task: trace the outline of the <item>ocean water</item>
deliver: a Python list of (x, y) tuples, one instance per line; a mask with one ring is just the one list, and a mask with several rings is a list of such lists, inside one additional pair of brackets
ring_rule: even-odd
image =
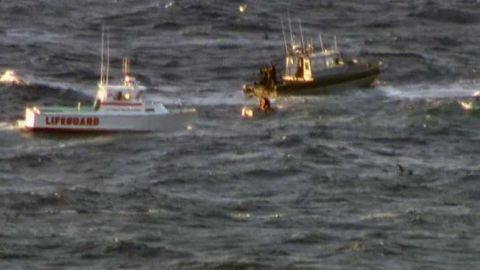
[[(470, 102), (479, 85), (480, 2), (471, 0), (389, 1), (293, 1), (145, 0), (67, 1), (27, 0), (0, 2), (0, 70), (13, 69), (30, 83), (26, 86), (0, 85), (0, 269), (477, 269), (480, 262), (480, 164), (480, 110), (461, 108), (459, 101)], [(102, 24), (109, 28), (111, 48), (111, 75), (120, 75), (121, 57), (131, 56), (133, 73), (147, 86), (150, 98), (174, 105), (180, 102), (198, 109), (198, 118), (193, 130), (170, 133), (116, 134), (93, 136), (34, 135), (21, 133), (11, 127), (27, 105), (71, 105), (92, 102), (100, 71), (100, 45)], [(274, 100), (275, 114), (244, 121), (239, 114), (243, 106), (254, 106), (257, 101), (244, 98), (241, 88), (265, 62), (281, 60), (283, 51), (282, 22), (290, 14), (297, 39), (299, 19), (306, 38), (316, 41), (321, 33), (325, 42), (332, 44), (335, 35), (342, 52), (383, 62), (382, 73), (374, 88), (349, 90), (322, 96), (291, 97)]]

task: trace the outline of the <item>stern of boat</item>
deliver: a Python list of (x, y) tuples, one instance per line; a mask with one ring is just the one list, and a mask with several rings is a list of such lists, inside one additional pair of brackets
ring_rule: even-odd
[(14, 128), (18, 129), (22, 131), (26, 131), (30, 130), (34, 127), (35, 127), (36, 114), (38, 113), (38, 109), (35, 107), (26, 107), (25, 112), (25, 118), (23, 119), (17, 120), (14, 126)]
[(250, 98), (252, 98), (254, 95), (254, 87), (255, 86), (251, 85), (244, 84), (242, 88), (243, 93)]
[(259, 84), (256, 84), (252, 85), (243, 85), (242, 89), (245, 95), (250, 98), (257, 98), (268, 97), (272, 98), (276, 96), (276, 87), (275, 85), (273, 89), (269, 89)]

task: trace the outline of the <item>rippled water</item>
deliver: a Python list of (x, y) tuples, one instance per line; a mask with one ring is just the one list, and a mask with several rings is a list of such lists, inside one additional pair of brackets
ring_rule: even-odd
[[(4, 1), (0, 3), (0, 69), (14, 69), (31, 83), (27, 86), (0, 86), (0, 269), (406, 269), (475, 269), (480, 262), (479, 179), (480, 130), (478, 109), (463, 110), (458, 101), (469, 101), (478, 88), (480, 5), (477, 1), (266, 1), (121, 1)], [(88, 102), (94, 94), (99, 72), (101, 24), (110, 28), (112, 74), (120, 74), (120, 59), (127, 54), (133, 58), (132, 70), (149, 88), (150, 97), (171, 105), (180, 102), (197, 107), (200, 116), (193, 130), (174, 133), (126, 134), (81, 137), (21, 134), (10, 127), (22, 114), (26, 104), (75, 105), (77, 101)], [(320, 31), (330, 43), (335, 35), (343, 52), (383, 61), (383, 73), (376, 88), (357, 89), (324, 96), (282, 98), (274, 101), (275, 114), (250, 120), (240, 118), (241, 107), (256, 103), (243, 97), (241, 87), (263, 63), (281, 59), (283, 49), (280, 18), (290, 11), (295, 29), (299, 17), (305, 34), (317, 41)], [(247, 4), (245, 13), (238, 11), (241, 4)]]

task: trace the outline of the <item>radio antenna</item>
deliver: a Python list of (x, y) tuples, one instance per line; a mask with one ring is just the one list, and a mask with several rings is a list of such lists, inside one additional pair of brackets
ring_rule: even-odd
[(101, 59), (100, 76), (100, 85), (103, 85), (104, 83), (104, 74), (105, 76), (104, 71), (105, 73), (104, 66), (104, 28), (105, 28), (103, 24), (102, 27), (101, 44)]
[(282, 17), (281, 19), (282, 33), (284, 41), (285, 49), (286, 50), (286, 54), (288, 54), (288, 48), (286, 39), (284, 26), (283, 19)]
[(106, 77), (105, 82), (106, 80), (106, 85), (108, 88), (109, 80), (109, 67), (110, 55), (109, 38), (109, 32), (107, 28), (107, 58), (106, 73)]
[(299, 26), (301, 35), (302, 51), (305, 51), (305, 45), (304, 40), (302, 26), (300, 18), (299, 21)]
[(321, 32), (319, 35), (320, 42), (321, 50), (324, 51), (324, 46)]
[(291, 21), (290, 15), (290, 11), (288, 11), (288, 18), (289, 24), (290, 36), (292, 48), (294, 46), (294, 42), (292, 30)]

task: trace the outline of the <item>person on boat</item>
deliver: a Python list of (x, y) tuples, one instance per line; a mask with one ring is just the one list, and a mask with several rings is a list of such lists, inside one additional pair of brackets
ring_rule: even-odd
[(261, 77), (260, 84), (264, 86), (266, 88), (268, 88), (270, 79), (270, 76), (268, 66), (263, 66), (260, 70)]
[(94, 103), (94, 107), (93, 105), (95, 111), (98, 111), (99, 110), (101, 105), (101, 101), (100, 99), (96, 99)]
[(267, 78), (265, 67), (261, 67), (260, 70), (259, 75), (260, 73), (260, 85), (265, 85), (266, 83)]
[(273, 81), (276, 85), (277, 82), (276, 75), (276, 70), (275, 66), (271, 61), (270, 65), (271, 71), (271, 77)]
[(288, 55), (293, 55), (294, 53), (294, 49), (292, 45), (292, 44), (289, 43), (287, 46)]
[(265, 85), (267, 89), (271, 89), (273, 88), (272, 86), (272, 82), (273, 78), (272, 77), (272, 73), (271, 66), (267, 66), (265, 67), (266, 75), (266, 85)]
[(303, 78), (304, 76), (304, 60), (301, 56), (298, 60), (298, 65), (296, 75), (297, 78)]

